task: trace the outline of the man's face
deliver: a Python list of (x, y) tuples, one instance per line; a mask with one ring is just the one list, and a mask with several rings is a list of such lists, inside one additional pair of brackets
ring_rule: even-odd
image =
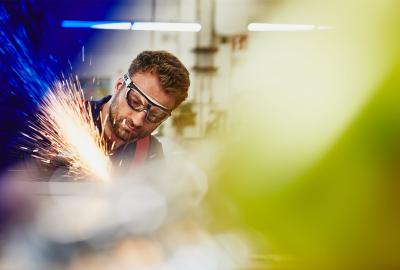
[[(148, 135), (162, 123), (152, 123), (146, 120), (146, 111), (137, 112), (129, 106), (126, 99), (127, 87), (119, 81), (116, 86), (116, 93), (110, 104), (110, 109), (109, 118), (112, 132), (120, 139), (126, 142), (136, 139), (144, 137)], [(143, 93), (164, 107), (172, 109), (175, 103), (175, 98), (167, 94), (162, 88), (157, 75), (149, 72), (144, 73), (137, 73), (132, 76), (131, 80)], [(147, 105), (147, 100), (143, 97), (142, 98), (143, 105)]]

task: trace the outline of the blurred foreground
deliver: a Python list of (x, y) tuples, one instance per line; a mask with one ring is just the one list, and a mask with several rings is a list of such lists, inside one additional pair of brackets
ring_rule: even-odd
[(73, 182), (25, 183), (3, 174), (1, 203), (3, 216), (1, 269), (328, 269), (400, 269), (400, 165), (400, 39), (398, 33), (400, 2), (395, 0), (353, 1), (284, 1), (265, 21), (288, 22), (307, 22), (329, 26), (329, 29), (307, 32), (281, 32), (249, 33), (249, 49), (233, 59), (241, 64), (232, 70), (232, 98), (231, 122), (228, 134), (202, 140), (181, 140), (188, 147), (188, 153), (206, 173), (200, 171), (184, 157), (178, 160), (167, 155), (169, 166), (165, 171), (156, 166), (143, 171), (131, 172), (128, 179), (114, 179), (109, 183)]

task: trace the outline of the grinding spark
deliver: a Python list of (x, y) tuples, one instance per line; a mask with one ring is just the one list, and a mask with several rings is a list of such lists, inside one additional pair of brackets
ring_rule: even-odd
[(54, 88), (45, 97), (43, 101), (39, 112), (37, 116), (37, 124), (33, 123), (29, 126), (33, 132), (31, 135), (23, 134), (29, 142), (38, 146), (32, 152), (32, 156), (45, 163), (51, 163), (55, 160), (61, 160), (67, 164), (68, 173), (77, 179), (87, 176), (94, 176), (99, 179), (106, 181), (110, 179), (111, 164), (109, 158), (109, 153), (105, 142), (103, 133), (100, 134), (94, 123), (91, 112), (90, 103), (85, 103), (82, 90), (78, 82), (75, 83), (71, 80), (66, 80), (55, 83)]

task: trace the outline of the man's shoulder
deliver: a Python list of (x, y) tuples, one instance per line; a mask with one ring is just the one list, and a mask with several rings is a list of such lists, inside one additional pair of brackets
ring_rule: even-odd
[(148, 160), (163, 158), (164, 158), (164, 155), (162, 143), (160, 141), (156, 136), (152, 135), (150, 135), (150, 142), (149, 149)]
[(101, 109), (104, 104), (108, 102), (111, 98), (112, 96), (110, 95), (108, 95), (98, 100), (86, 100), (86, 105), (90, 105), (92, 115), (94, 116), (92, 117), (97, 117), (97, 115), (99, 115)]
[(112, 96), (110, 95), (108, 95), (99, 100), (85, 100), (85, 103), (88, 113), (90, 108), (90, 113), (97, 128), (101, 131), (102, 127), (101, 126), (100, 112), (102, 108), (102, 106), (110, 100)]

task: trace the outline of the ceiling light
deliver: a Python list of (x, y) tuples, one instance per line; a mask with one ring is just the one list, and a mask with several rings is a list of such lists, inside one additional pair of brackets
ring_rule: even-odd
[(326, 26), (319, 26), (308, 24), (283, 24), (263, 23), (250, 23), (248, 26), (248, 30), (251, 31), (309, 31), (318, 29), (319, 30), (324, 30), (331, 29), (334, 27)]
[(154, 22), (134, 22), (132, 25), (132, 30), (151, 31), (174, 31), (193, 32), (197, 32), (201, 30), (201, 25), (197, 23), (176, 23)]
[(87, 28), (102, 29), (123, 30), (129, 30), (131, 27), (131, 22), (117, 21), (90, 21), (70, 20), (63, 20), (61, 24), (62, 27), (69, 28)]

